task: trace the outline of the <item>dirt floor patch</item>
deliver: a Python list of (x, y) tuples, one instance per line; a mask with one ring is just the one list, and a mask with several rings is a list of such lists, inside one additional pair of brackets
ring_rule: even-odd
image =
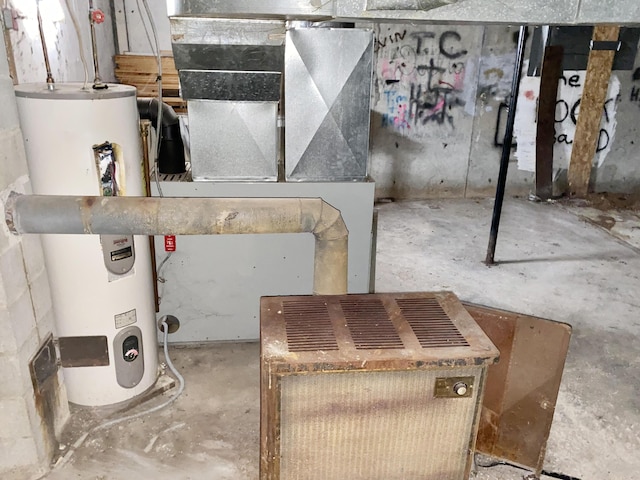
[(601, 193), (589, 193), (586, 198), (562, 198), (558, 200), (561, 204), (574, 207), (591, 207), (602, 211), (617, 210), (640, 210), (640, 193), (628, 194), (603, 192)]

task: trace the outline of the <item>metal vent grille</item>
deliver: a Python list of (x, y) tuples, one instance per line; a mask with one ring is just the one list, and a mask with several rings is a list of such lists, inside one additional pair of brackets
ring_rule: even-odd
[(288, 348), (292, 352), (298, 352), (324, 350), (338, 350), (338, 346), (326, 303), (322, 298), (310, 298), (303, 301), (283, 301), (283, 310)]
[(395, 327), (391, 321), (383, 304), (379, 299), (347, 299), (339, 301), (344, 314), (347, 327), (351, 334), (356, 349), (392, 349), (404, 347)]
[[(158, 173), (158, 181), (163, 182), (191, 182), (192, 180), (191, 165), (190, 161), (185, 163), (186, 170), (184, 173), (176, 174), (168, 174)], [(155, 167), (153, 167), (151, 177), (152, 181), (155, 181), (156, 174)]]
[(407, 298), (405, 299), (398, 299), (397, 303), (400, 308), (403, 315), (413, 330), (421, 346), (427, 348), (469, 346), (469, 344), (440, 305), (437, 299), (433, 298)]

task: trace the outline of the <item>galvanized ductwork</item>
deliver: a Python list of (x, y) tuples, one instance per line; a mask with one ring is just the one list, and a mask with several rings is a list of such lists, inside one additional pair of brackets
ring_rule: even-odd
[(406, 22), (437, 22), (486, 24), (571, 25), (617, 24), (628, 25), (640, 23), (640, 4), (635, 0), (548, 0), (173, 0), (169, 2), (170, 15), (201, 16), (222, 16), (252, 18), (277, 18), (318, 21), (362, 21), (385, 22), (401, 21)]
[(277, 176), (278, 137), (277, 130), (278, 105), (281, 95), (281, 86), (284, 57), (285, 22), (281, 20), (256, 20), (180, 17), (171, 19), (171, 29), (175, 63), (180, 75), (181, 97), (187, 100), (190, 132), (191, 167), (194, 180), (232, 180), (275, 181)]
[[(191, 166), (194, 180), (239, 181), (365, 181), (368, 173), (370, 102), (373, 56), (373, 36), (370, 28), (354, 28), (352, 23), (293, 21), (283, 18), (264, 19), (206, 16), (174, 16), (170, 18), (174, 59), (180, 76), (181, 94), (188, 102), (191, 148)], [(281, 140), (284, 126), (284, 151)]]
[(241, 199), (207, 198), (94, 197), (76, 196), (24, 195), (12, 193), (6, 203), (5, 210), (6, 222), (12, 232), (18, 234), (73, 234), (192, 235), (286, 233), (312, 233), (315, 239), (314, 277), (313, 294), (347, 294), (347, 258), (348, 232), (339, 211), (319, 198), (245, 198)]

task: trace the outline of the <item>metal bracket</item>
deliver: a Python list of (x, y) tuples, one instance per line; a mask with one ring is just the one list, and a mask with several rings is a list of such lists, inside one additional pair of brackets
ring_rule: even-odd
[(50, 378), (57, 373), (59, 365), (58, 353), (55, 347), (53, 336), (49, 334), (29, 363), (29, 368), (33, 386), (40, 392), (45, 391), (47, 382)]
[(14, 9), (8, 8), (2, 8), (2, 15), (3, 25), (6, 30), (18, 30), (17, 17), (18, 19), (17, 13)]
[(590, 50), (595, 51), (612, 51), (619, 52), (622, 44), (622, 41), (596, 41), (590, 40)]

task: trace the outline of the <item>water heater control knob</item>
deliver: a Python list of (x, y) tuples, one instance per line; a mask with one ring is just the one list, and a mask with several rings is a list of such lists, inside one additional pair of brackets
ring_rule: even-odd
[(462, 382), (457, 382), (453, 387), (453, 391), (456, 395), (460, 396), (464, 396), (467, 392), (468, 390), (468, 386), (466, 383)]
[(138, 337), (134, 335), (129, 335), (123, 342), (122, 347), (122, 351), (123, 359), (127, 362), (132, 362), (138, 358), (140, 354), (140, 349)]
[(124, 355), (125, 360), (129, 361), (133, 361), (134, 360), (139, 356), (139, 352), (138, 351), (134, 349), (129, 349)]

